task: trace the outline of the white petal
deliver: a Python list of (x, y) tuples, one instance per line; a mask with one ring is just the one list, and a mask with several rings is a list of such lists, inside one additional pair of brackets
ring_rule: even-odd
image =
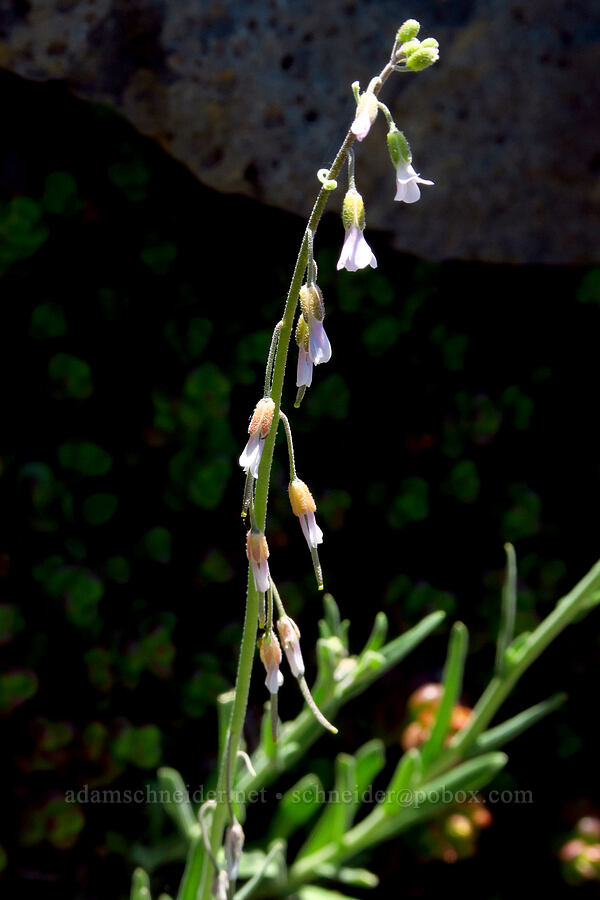
[(361, 231), (360, 238), (357, 244), (354, 256), (354, 261), (358, 269), (365, 268), (368, 264), (376, 268), (377, 263), (373, 253), (364, 236)]
[(332, 352), (330, 343), (324, 330), (323, 323), (316, 320), (313, 316), (309, 315), (309, 354), (310, 358), (315, 365), (328, 362), (330, 360)]
[(251, 563), (256, 590), (259, 592), (263, 593), (267, 591), (269, 587), (269, 569), (267, 560), (261, 559), (258, 563), (251, 559)]
[(309, 356), (308, 352), (299, 347), (297, 377), (296, 385), (299, 387), (303, 385), (307, 387), (311, 385), (312, 381), (313, 363)]
[(259, 430), (257, 430), (250, 437), (239, 459), (240, 466), (247, 472), (252, 466), (259, 447), (260, 435)]
[(415, 179), (409, 182), (405, 186), (405, 191), (404, 202), (410, 204), (418, 201), (421, 195), (420, 190)]
[(297, 677), (304, 674), (305, 668), (300, 648), (298, 642), (289, 647), (284, 648), (290, 669), (294, 677)]
[(367, 109), (365, 108), (355, 119), (352, 124), (351, 129), (352, 132), (356, 137), (358, 141), (362, 141), (367, 135), (371, 126), (371, 120)]
[(352, 227), (346, 231), (342, 250), (337, 265), (337, 270), (345, 269), (352, 272), (357, 271), (357, 268), (353, 261), (353, 257), (357, 234), (360, 230), (355, 226)]
[(267, 676), (265, 682), (266, 686), (270, 694), (276, 694), (283, 681), (283, 677), (279, 670), (279, 666), (271, 666), (267, 671)]
[(311, 538), (311, 544), (315, 549), (319, 543), (323, 543), (323, 533), (319, 526), (317, 525), (314, 512), (312, 512), (307, 514), (309, 531)]

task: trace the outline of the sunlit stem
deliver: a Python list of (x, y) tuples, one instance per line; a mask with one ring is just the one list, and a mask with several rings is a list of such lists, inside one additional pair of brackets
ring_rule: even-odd
[(272, 336), (267, 362), (265, 375), (264, 396), (266, 398), (270, 396), (271, 392), (272, 371), (278, 345), (279, 338), (283, 322), (279, 321), (275, 327)]
[(215, 856), (211, 848), (208, 831), (205, 821), (205, 817), (208, 810), (216, 808), (216, 801), (211, 799), (203, 803), (199, 810), (198, 817), (203, 839), (203, 841), (207, 854), (211, 861), (217, 873), (219, 872), (219, 866)]
[(307, 229), (307, 284), (310, 286), (314, 285), (317, 272), (316, 262), (314, 261), (313, 250), (314, 233), (312, 229)]
[(271, 578), (271, 584), (275, 600), (280, 617), (286, 616), (285, 609), (278, 590), (275, 584)]
[(299, 408), (306, 392), (306, 385), (301, 385), (298, 389), (296, 397), (294, 404), (294, 408)]
[(288, 451), (290, 474), (290, 480), (293, 481), (296, 477), (295, 460), (292, 436), (290, 424), (287, 416), (280, 410), (279, 417), (283, 423), (288, 447)]
[(385, 104), (378, 100), (378, 108), (382, 111), (385, 116), (390, 129), (395, 128), (395, 123), (393, 118), (389, 109)]
[(248, 753), (241, 749), (237, 751), (237, 757), (243, 761), (245, 765), (247, 770), (252, 777), (256, 777), (256, 772), (254, 768)]
[(355, 177), (354, 152), (350, 147), (347, 153), (348, 177), (348, 185), (350, 190), (356, 190)]
[(309, 708), (317, 721), (327, 730), (334, 734), (338, 734), (338, 729), (327, 720), (317, 706), (310, 692), (310, 690), (303, 675), (299, 675), (297, 679), (301, 692)]

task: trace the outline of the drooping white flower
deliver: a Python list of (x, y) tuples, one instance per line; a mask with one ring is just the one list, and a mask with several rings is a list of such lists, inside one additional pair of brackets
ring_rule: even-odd
[(239, 459), (239, 463), (246, 473), (250, 472), (253, 478), (258, 478), (258, 470), (266, 438), (270, 430), (276, 403), (270, 398), (263, 398), (257, 404), (250, 422), (248, 430), (250, 437)]
[(296, 339), (299, 346), (306, 350), (313, 364), (318, 365), (329, 361), (332, 353), (330, 343), (324, 329), (323, 322), (325, 315), (325, 309), (321, 290), (315, 283), (303, 285), (300, 290), (300, 301), (302, 312), (296, 332)]
[(342, 211), (342, 218), (345, 229), (345, 239), (337, 265), (338, 270), (344, 269), (354, 272), (367, 266), (377, 267), (377, 261), (363, 234), (365, 223), (364, 203), (360, 194), (355, 188), (350, 188), (345, 195)]
[(271, 631), (263, 636), (260, 643), (260, 657), (265, 667), (267, 674), (265, 684), (270, 694), (277, 694), (279, 688), (283, 683), (283, 676), (279, 670), (282, 659), (282, 654), (279, 642), (272, 628)]
[(328, 362), (331, 358), (332, 352), (330, 343), (324, 329), (323, 322), (318, 320), (314, 316), (309, 315), (308, 323), (309, 331), (309, 354), (310, 358), (315, 365)]
[(419, 184), (434, 185), (433, 181), (423, 179), (415, 171), (411, 163), (403, 161), (396, 167), (396, 181), (397, 187), (396, 194), (394, 198), (395, 201), (403, 201), (410, 204), (418, 201), (420, 197), (420, 193)]
[(225, 849), (225, 856), (227, 867), (227, 873), (230, 884), (237, 882), (239, 871), (239, 865), (245, 838), (244, 832), (239, 822), (235, 821), (233, 825), (226, 830)]
[(366, 240), (362, 231), (358, 225), (352, 225), (346, 232), (344, 243), (337, 265), (337, 270), (346, 269), (347, 271), (354, 272), (369, 265), (373, 268), (377, 268), (377, 260)]
[(305, 669), (299, 642), (300, 634), (298, 627), (294, 621), (288, 616), (284, 616), (278, 620), (277, 625), (282, 645), (292, 673), (295, 678), (304, 675)]
[(288, 490), (292, 509), (295, 515), (299, 517), (300, 522), (303, 533), (309, 547), (316, 549), (318, 545), (323, 542), (323, 534), (316, 522), (315, 516), (316, 504), (309, 489), (305, 483), (299, 479), (295, 478), (290, 483)]
[(396, 171), (396, 193), (394, 200), (409, 203), (417, 202), (420, 197), (419, 184), (432, 185), (432, 181), (422, 179), (412, 166), (412, 157), (409, 145), (404, 134), (393, 125), (388, 132), (387, 139), (389, 154)]
[(266, 538), (263, 532), (253, 528), (247, 534), (247, 556), (251, 566), (255, 587), (258, 592), (263, 593), (269, 589), (270, 581), (270, 576), (268, 564), (269, 551)]
[(360, 96), (357, 104), (356, 115), (351, 127), (352, 132), (358, 141), (362, 141), (367, 135), (377, 115), (378, 109), (378, 100), (369, 89)]

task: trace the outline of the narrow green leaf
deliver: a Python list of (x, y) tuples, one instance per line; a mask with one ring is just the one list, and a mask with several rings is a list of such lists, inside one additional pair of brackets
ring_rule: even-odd
[(566, 693), (557, 693), (546, 700), (535, 705), (481, 734), (469, 749), (469, 755), (479, 754), (500, 748), (506, 743), (515, 738), (561, 706), (567, 698)]
[(505, 652), (513, 640), (517, 597), (517, 570), (515, 549), (512, 544), (506, 543), (504, 548), (506, 553), (506, 564), (505, 579), (502, 592), (501, 617), (497, 642), (495, 669), (498, 676), (503, 677), (506, 665)]
[(270, 826), (270, 834), (285, 840), (307, 822), (319, 810), (324, 798), (323, 788), (319, 778), (314, 774), (308, 774), (301, 779), (283, 795), (277, 807)]
[(357, 898), (351, 897), (348, 895), (333, 891), (314, 885), (306, 885), (298, 890), (297, 897), (298, 895), (299, 900), (357, 900)]
[(217, 698), (218, 737), (219, 756), (220, 760), (223, 756), (225, 748), (231, 712), (235, 697), (235, 691), (231, 690), (221, 694)]
[(187, 856), (183, 877), (178, 890), (177, 900), (197, 900), (201, 877), (205, 851), (202, 836), (193, 839), (190, 844)]
[(301, 849), (297, 858), (309, 855), (329, 843), (341, 841), (346, 831), (351, 825), (356, 804), (356, 760), (348, 754), (338, 754), (335, 760), (335, 776), (333, 790), (328, 796), (325, 808)]
[(368, 651), (378, 651), (385, 643), (388, 630), (388, 619), (384, 612), (380, 611), (376, 616), (371, 633), (364, 647), (361, 656)]
[(187, 789), (179, 772), (172, 768), (161, 767), (158, 771), (160, 794), (160, 800), (169, 816), (173, 819), (181, 832), (186, 838), (190, 839), (200, 834), (200, 827), (197, 821), (190, 803)]
[(422, 749), (422, 757), (424, 769), (435, 760), (443, 748), (449, 729), (453, 706), (458, 702), (462, 686), (464, 668), (468, 643), (468, 631), (462, 622), (458, 622), (453, 625), (450, 637), (447, 656), (443, 678), (444, 692), (442, 696), (433, 728), (429, 737)]
[(362, 746), (354, 755), (356, 764), (355, 771), (356, 787), (358, 795), (357, 807), (360, 806), (361, 800), (360, 795), (368, 789), (376, 777), (385, 765), (385, 748), (383, 742), (378, 739), (373, 739)]
[(378, 886), (379, 881), (378, 876), (366, 869), (361, 868), (339, 867), (329, 864), (324, 864), (315, 868), (315, 875), (321, 878), (325, 878), (356, 887), (371, 889)]
[(442, 611), (436, 611), (423, 618), (418, 624), (393, 640), (384, 646), (380, 651), (384, 657), (386, 662), (386, 670), (394, 666), (406, 656), (430, 634), (432, 633), (445, 618), (445, 613)]
[(150, 887), (150, 883), (148, 875), (144, 869), (138, 867), (133, 871), (130, 895), (130, 900), (151, 900)]
[(341, 618), (338, 606), (333, 597), (330, 593), (325, 593), (323, 597), (324, 614), (325, 620), (329, 628), (331, 634), (338, 637), (341, 623)]
[(383, 808), (386, 815), (392, 815), (397, 813), (400, 806), (412, 797), (412, 788), (418, 782), (422, 769), (421, 752), (416, 748), (411, 748), (402, 756), (389, 783)]

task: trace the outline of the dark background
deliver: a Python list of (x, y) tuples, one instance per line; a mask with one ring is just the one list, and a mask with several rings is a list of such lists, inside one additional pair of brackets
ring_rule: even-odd
[[(135, 789), (153, 782), (158, 764), (175, 765), (192, 788), (204, 783), (216, 759), (214, 698), (233, 683), (246, 577), (239, 506), (244, 477), (237, 466), (249, 415), (260, 394), (270, 331), (279, 316), (303, 228), (302, 220), (237, 197), (212, 193), (109, 109), (76, 101), (59, 85), (37, 85), (3, 74), (4, 115), (0, 147), (3, 389), (0, 680), (2, 896), (127, 897), (130, 873), (143, 845), (157, 847), (172, 829), (157, 806), (65, 804), (65, 792), (82, 786)], [(466, 622), (473, 633), (463, 701), (473, 703), (491, 673), (505, 540), (514, 541), (519, 559), (519, 628), (532, 627), (595, 561), (599, 475), (596, 438), (600, 270), (429, 262), (391, 252), (385, 233), (367, 234), (380, 262), (376, 272), (334, 272), (344, 231), (335, 214), (319, 230), (317, 252), (333, 360), (319, 369), (301, 410), (292, 410), (294, 351), (285, 396), (295, 435), (299, 473), (312, 487), (325, 537), (321, 555), (327, 586), (352, 622), (356, 650), (379, 608), (387, 611), (393, 636), (439, 607)], [(563, 882), (556, 854), (580, 815), (597, 809), (597, 612), (568, 631), (525, 678), (506, 708), (512, 713), (561, 689), (570, 692), (568, 705), (510, 747), (511, 760), (495, 786), (533, 791), (532, 805), (496, 805), (475, 857), (452, 866), (424, 861), (419, 836), (379, 848), (369, 865), (383, 877), (379, 896), (430, 896), (442, 890), (480, 898), (587, 893)], [(323, 737), (289, 783), (312, 766), (327, 780), (336, 751), (352, 751), (374, 735), (386, 741), (390, 769), (398, 758), (407, 695), (421, 683), (441, 676), (446, 628), (339, 716), (340, 738)], [(320, 604), (300, 531), (287, 506), (285, 446), (280, 443), (268, 518), (272, 569), (300, 626), (311, 681)], [(258, 668), (251, 695), (248, 742), (255, 742), (264, 689)], [(176, 862), (156, 869), (153, 889), (175, 892), (182, 866)], [(247, 827), (248, 842), (259, 841), (269, 810), (255, 807)], [(300, 704), (289, 678), (279, 700), (283, 717), (294, 715)], [(390, 198), (390, 216), (410, 216)]]

